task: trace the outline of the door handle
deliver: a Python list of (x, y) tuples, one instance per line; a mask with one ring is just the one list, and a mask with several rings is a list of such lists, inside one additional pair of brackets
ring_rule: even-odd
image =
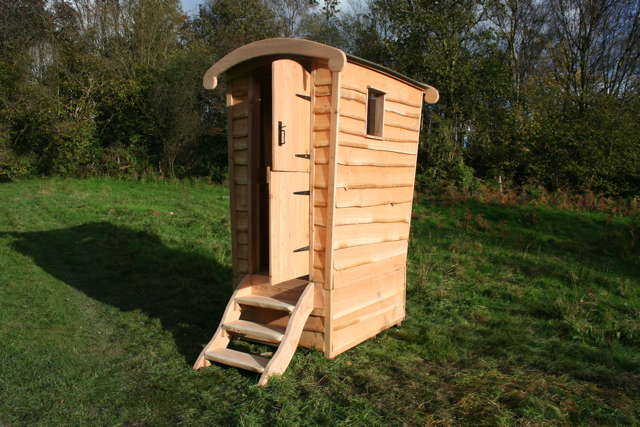
[(287, 127), (281, 122), (283, 121), (278, 121), (278, 145), (280, 146), (285, 145), (286, 141), (286, 133), (285, 128)]

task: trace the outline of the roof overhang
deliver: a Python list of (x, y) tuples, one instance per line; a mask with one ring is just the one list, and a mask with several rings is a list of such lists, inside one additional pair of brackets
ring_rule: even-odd
[[(331, 71), (338, 72), (342, 71), (347, 61), (347, 55), (340, 49), (327, 45), (309, 40), (292, 38), (271, 38), (253, 42), (238, 48), (223, 57), (209, 68), (203, 76), (203, 86), (207, 89), (213, 89), (217, 87), (219, 75), (239, 64), (258, 57), (274, 55), (297, 56), (303, 56), (322, 59), (327, 61), (328, 67)], [(378, 64), (353, 56), (349, 56), (349, 61), (372, 69), (395, 78), (422, 90), (424, 95), (424, 101), (430, 104), (436, 103), (439, 98), (438, 90)]]
[(327, 61), (330, 70), (338, 72), (343, 69), (347, 61), (345, 53), (341, 50), (331, 46), (308, 40), (291, 38), (272, 38), (253, 42), (236, 49), (223, 57), (207, 70), (203, 78), (203, 86), (207, 89), (214, 89), (217, 85), (217, 77), (234, 66), (246, 61), (257, 57), (273, 55), (297, 55), (323, 59)]

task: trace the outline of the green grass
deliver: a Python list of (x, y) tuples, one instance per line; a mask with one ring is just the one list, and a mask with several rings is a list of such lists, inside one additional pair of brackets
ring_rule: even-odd
[(401, 327), (390, 330), (329, 361), (315, 351), (299, 350), (284, 377), (272, 380), (267, 388), (256, 387), (257, 375), (217, 365), (194, 373), (189, 367), (214, 330), (231, 292), (228, 193), (223, 187), (196, 183), (49, 179), (0, 184), (0, 425), (149, 425), (430, 424), (640, 424), (640, 222), (636, 219), (529, 206), (518, 207), (466, 202), (421, 200), (415, 206), (410, 249), (407, 319)]

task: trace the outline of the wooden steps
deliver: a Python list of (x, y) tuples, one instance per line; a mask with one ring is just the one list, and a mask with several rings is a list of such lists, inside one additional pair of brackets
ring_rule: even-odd
[(251, 306), (283, 311), (291, 313), (295, 307), (295, 305), (290, 303), (273, 298), (269, 297), (261, 296), (248, 296), (236, 298), (236, 302), (243, 305)]
[(263, 325), (245, 320), (236, 320), (231, 322), (225, 323), (221, 326), (227, 331), (253, 339), (277, 343), (281, 342), (285, 332), (281, 328)]
[[(259, 286), (253, 284), (250, 276), (246, 276), (242, 281), (232, 296), (226, 308), (220, 323), (213, 337), (201, 352), (193, 367), (197, 369), (209, 366), (212, 362), (224, 364), (244, 369), (262, 374), (258, 384), (264, 386), (272, 375), (281, 375), (286, 369), (296, 350), (306, 322), (314, 307), (314, 283), (300, 282), (302, 291), (295, 304), (277, 298), (255, 295)], [(242, 319), (242, 310), (248, 307), (255, 309), (265, 309), (282, 311), (289, 314), (287, 325), (283, 328), (257, 323)], [(227, 348), (232, 337), (250, 339), (279, 345), (271, 359), (234, 350)]]
[(224, 364), (259, 373), (263, 372), (269, 361), (269, 359), (263, 357), (242, 352), (226, 348), (222, 349), (212, 350), (205, 352), (205, 358), (210, 361)]

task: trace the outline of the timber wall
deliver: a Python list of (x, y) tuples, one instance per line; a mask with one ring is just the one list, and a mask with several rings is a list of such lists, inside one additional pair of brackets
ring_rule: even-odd
[[(406, 262), (423, 96), (422, 91), (388, 76), (353, 63), (347, 63), (341, 75), (338, 138), (336, 157), (334, 211), (326, 209), (316, 215), (316, 224), (326, 224), (328, 215), (333, 215), (332, 245), (333, 261), (330, 307), (331, 342), (328, 355), (332, 357), (402, 321), (405, 314)], [(384, 92), (383, 137), (366, 135), (367, 95), (369, 87)], [(320, 178), (317, 185), (329, 185)]]
[(232, 259), (234, 287), (239, 283), (243, 276), (249, 273), (249, 235), (250, 231), (249, 210), (250, 203), (249, 186), (249, 153), (250, 131), (251, 127), (249, 109), (249, 99), (250, 81), (248, 77), (232, 79), (229, 83), (226, 98), (228, 113), (228, 133), (229, 161), (230, 169), (229, 173), (231, 221)]

